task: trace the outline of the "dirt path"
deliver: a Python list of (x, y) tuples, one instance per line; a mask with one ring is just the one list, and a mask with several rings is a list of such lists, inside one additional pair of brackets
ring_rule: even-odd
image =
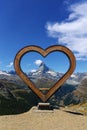
[(87, 130), (87, 116), (77, 115), (65, 112), (61, 110), (54, 110), (53, 112), (47, 111), (49, 112), (45, 111), (39, 111), (35, 109), (37, 108), (33, 107), (30, 111), (23, 114), (16, 115), (4, 116), (0, 116), (0, 130)]

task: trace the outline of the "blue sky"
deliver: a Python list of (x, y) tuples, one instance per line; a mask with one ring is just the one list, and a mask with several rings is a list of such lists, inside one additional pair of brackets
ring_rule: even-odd
[[(17, 52), (22, 48), (29, 45), (37, 45), (45, 49), (46, 48), (52, 45), (58, 45), (58, 44), (66, 46), (71, 49), (74, 53), (76, 57), (76, 67), (75, 72), (87, 72), (87, 27), (86, 29), (87, 23), (87, 1), (85, 0), (0, 0), (0, 70), (4, 70), (8, 71), (14, 69), (13, 64), (14, 58)], [(49, 60), (44, 59), (40, 56), (33, 58), (33, 62), (29, 57), (29, 61), (27, 56), (23, 59), (22, 64), (24, 71), (30, 71), (33, 69), (37, 69), (38, 66), (35, 63), (36, 60), (44, 60), (48, 66), (49, 65), (51, 69), (62, 72), (66, 71), (68, 64), (66, 56), (63, 56), (63, 54), (60, 54), (60, 58), (55, 54), (54, 54), (56, 65), (53, 65), (51, 61), (51, 56), (49, 56)], [(37, 54), (29, 54), (31, 58), (32, 56), (33, 55), (39, 55)], [(64, 64), (64, 60), (66, 64), (62, 67), (60, 64)], [(58, 59), (58, 62), (57, 61), (56, 59)], [(58, 64), (56, 63), (61, 63), (57, 65)], [(59, 68), (56, 67), (59, 66)]]

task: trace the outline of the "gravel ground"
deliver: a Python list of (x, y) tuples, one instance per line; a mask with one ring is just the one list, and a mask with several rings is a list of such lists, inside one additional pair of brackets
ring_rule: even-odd
[(37, 110), (36, 106), (35, 108), (34, 106), (31, 110), (25, 113), (17, 115), (0, 116), (0, 130), (87, 130), (87, 116), (79, 115), (74, 114), (65, 112), (61, 110), (48, 111), (44, 110)]

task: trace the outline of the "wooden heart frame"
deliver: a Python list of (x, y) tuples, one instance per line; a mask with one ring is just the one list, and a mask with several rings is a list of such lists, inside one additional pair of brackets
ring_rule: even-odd
[[(46, 49), (45, 50), (38, 46), (27, 46), (20, 50), (16, 55), (14, 61), (14, 67), (16, 72), (19, 76), (32, 91), (44, 102), (45, 102), (58, 90), (61, 86), (70, 76), (73, 72), (75, 68), (76, 64), (75, 56), (73, 54), (68, 48), (60, 45), (54, 45), (56, 46), (51, 46)], [(40, 54), (44, 57), (45, 57), (52, 52), (55, 52), (56, 51), (60, 52), (58, 51), (65, 53), (69, 60), (70, 64), (70, 66), (67, 72), (55, 83), (53, 87), (50, 88), (46, 95), (45, 95), (37, 88), (36, 87), (33, 83), (28, 77), (22, 70), (20, 64), (20, 62), (23, 56), (27, 53), (32, 52), (36, 52)]]

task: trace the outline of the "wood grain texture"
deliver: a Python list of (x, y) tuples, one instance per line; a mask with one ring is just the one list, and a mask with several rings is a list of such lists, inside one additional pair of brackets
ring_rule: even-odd
[[(54, 46), (50, 46), (49, 48), (45, 49), (45, 50), (37, 46), (29, 46), (25, 47), (19, 51), (16, 55), (14, 60), (14, 64), (15, 70), (16, 72), (19, 76), (34, 93), (44, 102), (45, 102), (58, 90), (61, 86), (70, 76), (73, 72), (75, 68), (76, 64), (76, 61), (74, 56), (72, 52), (66, 47), (58, 45)], [(26, 53), (35, 52), (39, 53), (44, 57), (45, 57), (49, 54), (53, 52), (56, 52), (54, 51), (58, 52), (59, 52), (59, 51), (64, 53), (68, 57), (70, 65), (69, 69), (68, 70), (63, 76), (63, 77), (60, 78), (60, 80), (58, 80), (54, 86), (50, 88), (46, 95), (45, 95), (37, 88), (36, 87), (33, 83), (28, 77), (22, 70), (20, 64), (20, 62), (22, 58)]]

